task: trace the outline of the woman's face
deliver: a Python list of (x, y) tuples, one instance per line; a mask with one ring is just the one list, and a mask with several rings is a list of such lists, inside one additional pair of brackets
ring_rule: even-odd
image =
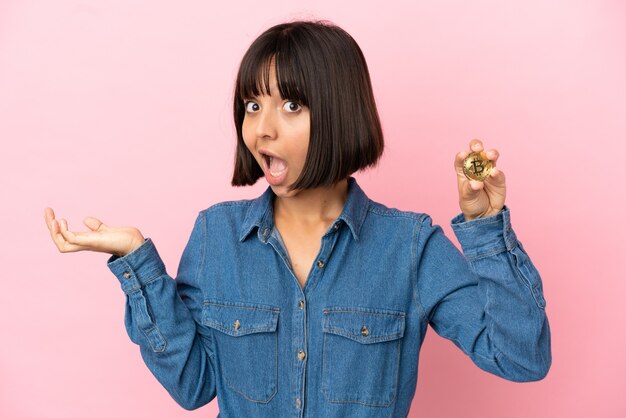
[(245, 114), (242, 126), (242, 133), (245, 144), (263, 170), (266, 179), (277, 196), (284, 197), (291, 197), (298, 193), (298, 190), (288, 191), (288, 186), (294, 183), (303, 169), (306, 158), (310, 135), (310, 114), (309, 109), (291, 100), (281, 98), (278, 89), (274, 61), (270, 65), (270, 95), (263, 95), (245, 100)]

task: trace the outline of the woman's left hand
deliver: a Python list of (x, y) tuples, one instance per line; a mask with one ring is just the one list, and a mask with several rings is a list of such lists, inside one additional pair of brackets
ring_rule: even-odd
[(486, 217), (498, 214), (504, 206), (506, 193), (505, 176), (503, 172), (496, 168), (496, 163), (499, 156), (498, 150), (490, 149), (486, 151), (487, 158), (492, 161), (493, 167), (491, 172), (487, 178), (483, 181), (470, 180), (464, 175), (463, 168), (463, 161), (470, 152), (479, 152), (483, 151), (483, 146), (481, 141), (477, 139), (472, 139), (469, 144), (471, 151), (464, 151), (457, 153), (455, 160), (455, 166), (457, 177), (459, 196), (459, 204), (466, 221), (478, 218)]

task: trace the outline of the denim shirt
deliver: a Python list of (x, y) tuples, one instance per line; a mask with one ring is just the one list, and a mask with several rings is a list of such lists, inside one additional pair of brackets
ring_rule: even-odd
[(437, 334), (452, 341), (482, 370), (518, 383), (543, 379), (551, 366), (550, 330), (546, 315), (541, 278), (511, 227), (509, 207), (505, 206), (498, 215), (466, 221), (461, 213), (450, 222), (464, 252), (460, 252), (427, 214), (396, 210), (370, 200), (351, 176), (344, 210), (322, 237), (320, 249), (303, 288), (292, 271), (290, 259), (273, 220), (274, 195), (270, 187), (257, 199), (223, 202), (200, 211), (180, 261), (176, 279), (169, 276), (151, 238), (125, 257), (111, 256), (106, 264), (119, 280), (127, 298), (125, 324), (131, 340), (140, 346), (141, 355), (151, 372), (182, 407), (192, 410), (206, 404), (217, 396), (221, 418), (342, 417), (406, 417), (416, 389), (419, 353), (429, 324)]

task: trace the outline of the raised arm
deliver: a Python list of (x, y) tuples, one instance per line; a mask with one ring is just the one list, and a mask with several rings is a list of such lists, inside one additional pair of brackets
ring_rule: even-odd
[[(541, 277), (512, 229), (509, 208), (505, 206), (506, 187), (504, 173), (495, 167), (484, 181), (468, 180), (463, 173), (463, 161), (469, 152), (463, 151), (456, 154), (455, 163), (461, 213), (452, 220), (451, 225), (463, 249), (462, 254), (445, 235), (439, 225), (433, 225), (430, 217), (425, 216), (417, 227), (414, 252), (417, 289), (416, 299), (424, 321), (428, 322), (439, 335), (451, 340), (483, 370), (513, 381), (532, 381), (544, 378), (551, 365), (550, 329), (546, 314)], [(498, 150), (492, 149), (483, 154), (495, 165), (499, 155)], [(470, 151), (483, 152), (481, 140), (470, 140)]]
[(545, 377), (551, 365), (550, 330), (545, 308), (541, 278), (511, 227), (509, 209), (505, 207), (498, 215), (464, 222), (462, 213), (453, 219), (452, 227), (463, 248), (462, 254), (445, 235), (438, 225), (433, 226), (429, 217), (425, 217), (419, 228), (416, 253), (420, 255), (417, 261), (417, 301), (424, 320), (441, 336), (450, 340), (473, 360), (477, 366), (486, 371), (511, 381), (522, 382), (539, 380)]

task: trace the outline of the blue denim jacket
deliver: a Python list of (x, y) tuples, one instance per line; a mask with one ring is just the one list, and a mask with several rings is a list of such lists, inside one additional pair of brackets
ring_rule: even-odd
[(221, 418), (302, 417), (406, 417), (416, 388), (419, 352), (429, 324), (441, 336), (453, 341), (482, 370), (515, 382), (542, 380), (551, 366), (550, 334), (540, 276), (511, 227), (509, 207), (494, 216), (465, 222), (461, 213), (450, 223), (462, 246), (462, 254), (428, 215), (389, 208), (368, 199), (353, 177), (349, 180), (348, 198), (341, 214), (322, 237), (320, 250), (303, 289), (292, 271), (289, 258), (273, 220), (273, 193), (270, 187), (258, 199), (223, 202), (199, 212), (174, 280), (169, 276), (151, 238), (125, 257), (111, 256), (106, 264), (119, 280), (127, 297), (125, 324), (131, 340), (139, 346), (146, 365), (177, 402), (186, 409), (196, 409), (217, 397)]

